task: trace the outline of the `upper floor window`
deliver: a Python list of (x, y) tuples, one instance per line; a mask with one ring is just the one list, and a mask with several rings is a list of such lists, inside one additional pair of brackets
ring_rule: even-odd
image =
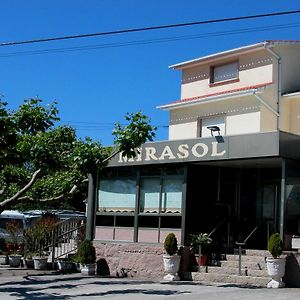
[(233, 80), (237, 80), (238, 78), (238, 62), (232, 62), (230, 63), (229, 63), (217, 66), (213, 66), (211, 69), (211, 76), (210, 83), (213, 84), (221, 83)]

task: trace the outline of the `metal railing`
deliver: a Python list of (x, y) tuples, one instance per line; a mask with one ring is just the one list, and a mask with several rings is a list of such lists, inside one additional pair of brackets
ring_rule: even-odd
[(253, 229), (245, 239), (241, 242), (237, 242), (235, 243), (238, 247), (239, 262), (238, 267), (240, 277), (242, 274), (242, 247), (246, 247), (245, 246), (247, 242), (257, 231), (263, 224), (266, 224), (267, 226), (267, 241), (269, 240), (270, 232), (270, 227), (273, 222), (274, 221), (264, 220), (254, 227)]
[(217, 230), (218, 232), (219, 228), (221, 228), (224, 223), (226, 222), (227, 228), (227, 233), (226, 242), (227, 250), (230, 246), (230, 231), (231, 229), (230, 222), (227, 218), (223, 218), (215, 227), (208, 235), (210, 238)]
[(51, 258), (52, 265), (54, 265), (55, 260), (66, 256), (71, 253), (75, 253), (77, 249), (79, 244), (85, 237), (85, 231), (86, 225), (82, 220), (74, 219), (67, 219), (56, 224), (52, 231), (43, 234), (43, 238), (32, 240), (30, 244), (30, 248), (25, 246), (25, 257), (29, 252), (34, 253), (39, 253), (39, 255), (46, 255)]

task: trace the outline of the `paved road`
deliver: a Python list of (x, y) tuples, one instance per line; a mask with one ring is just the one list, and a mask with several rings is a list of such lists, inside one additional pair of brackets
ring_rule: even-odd
[(208, 286), (191, 283), (165, 284), (127, 279), (96, 278), (94, 277), (83, 277), (79, 274), (65, 275), (15, 277), (0, 277), (0, 300), (13, 299), (57, 299), (61, 300), (70, 299), (124, 299), (128, 300), (137, 299), (192, 299), (211, 300), (215, 299), (222, 300), (248, 300), (253, 299), (258, 300), (262, 299), (265, 300), (272, 299), (277, 300), (294, 299), (292, 300), (300, 299), (300, 289), (293, 289), (289, 288), (281, 289), (252, 288), (242, 288), (230, 286)]

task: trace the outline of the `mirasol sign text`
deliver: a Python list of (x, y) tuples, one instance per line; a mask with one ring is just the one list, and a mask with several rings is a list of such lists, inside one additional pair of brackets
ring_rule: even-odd
[(139, 149), (136, 158), (128, 158), (120, 153), (119, 156), (118, 163), (135, 162), (140, 162), (144, 161), (146, 162), (155, 161), (159, 161), (186, 160), (193, 158), (194, 159), (209, 157), (210, 158), (221, 158), (226, 154), (226, 150), (219, 149), (220, 143), (215, 141), (207, 144), (200, 142), (191, 145), (183, 143), (176, 146), (172, 145), (166, 145), (162, 147), (145, 145), (144, 147)]

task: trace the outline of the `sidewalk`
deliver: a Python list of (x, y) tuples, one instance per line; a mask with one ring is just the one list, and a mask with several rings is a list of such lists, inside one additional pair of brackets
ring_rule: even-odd
[(57, 274), (55, 275), (40, 275), (18, 276), (0, 276), (0, 296), (1, 300), (12, 299), (63, 299), (100, 299), (105, 298), (130, 300), (135, 299), (189, 299), (194, 300), (198, 299), (209, 300), (233, 300), (237, 299), (250, 300), (262, 300), (271, 299), (279, 300), (299, 299), (300, 289), (285, 288), (281, 289), (251, 288), (243, 288), (230, 285), (209, 286), (197, 284), (190, 282), (164, 283), (129, 279), (102, 278), (96, 277), (84, 277), (80, 274), (71, 274), (65, 275)]

